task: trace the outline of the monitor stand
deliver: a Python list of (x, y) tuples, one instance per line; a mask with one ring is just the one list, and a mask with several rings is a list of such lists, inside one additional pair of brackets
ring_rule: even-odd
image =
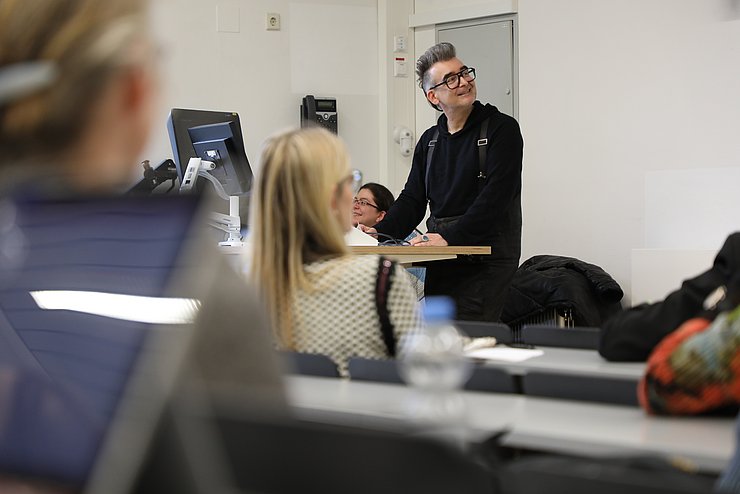
[(212, 212), (208, 224), (227, 233), (226, 239), (218, 244), (225, 253), (240, 253), (244, 245), (241, 234), (241, 221), (239, 213), (239, 196), (227, 196), (222, 185), (209, 171), (215, 169), (215, 163), (192, 157), (189, 162), (180, 187), (180, 193), (187, 192), (193, 189), (199, 177), (205, 178), (212, 183), (218, 195), (222, 198), (229, 201), (229, 214)]
[(227, 233), (226, 240), (219, 242), (219, 246), (230, 248), (240, 248), (244, 246), (241, 234), (241, 221), (239, 213), (239, 196), (229, 196), (229, 215), (215, 212), (211, 213), (210, 225)]

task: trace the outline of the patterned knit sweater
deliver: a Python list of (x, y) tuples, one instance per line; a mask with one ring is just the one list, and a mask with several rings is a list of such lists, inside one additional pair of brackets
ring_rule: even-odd
[(646, 374), (640, 384), (638, 394), (641, 405), (652, 413), (677, 414), (695, 414), (722, 409), (735, 409), (740, 403), (740, 306), (729, 313), (722, 313), (712, 322), (706, 319), (691, 319), (661, 341), (648, 360)]
[[(383, 340), (375, 298), (375, 290), (379, 261), (379, 256), (368, 255), (364, 256), (348, 256), (307, 264), (305, 268), (311, 286), (311, 290), (299, 290), (294, 296), (292, 307), (294, 346), (293, 350), (308, 353), (319, 353), (329, 356), (337, 365), (341, 376), (347, 377), (348, 359), (355, 356), (367, 358), (388, 358), (388, 352)], [(419, 325), (419, 316), (416, 292), (412, 286), (408, 273), (400, 266), (396, 264), (388, 297), (387, 306), (396, 337), (397, 347), (401, 345), (401, 338)]]

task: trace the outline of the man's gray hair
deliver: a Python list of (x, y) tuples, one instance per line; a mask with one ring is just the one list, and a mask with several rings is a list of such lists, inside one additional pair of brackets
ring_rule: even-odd
[(432, 84), (429, 73), (431, 66), (440, 61), (446, 61), (456, 57), (456, 52), (455, 48), (451, 43), (445, 42), (441, 42), (429, 48), (419, 58), (416, 63), (416, 74), (418, 78), (419, 86), (423, 89), (425, 93)]

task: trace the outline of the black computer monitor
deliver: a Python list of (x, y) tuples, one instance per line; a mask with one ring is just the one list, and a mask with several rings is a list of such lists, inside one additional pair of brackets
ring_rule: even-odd
[(196, 157), (216, 163), (216, 169), (209, 171), (223, 186), (227, 195), (238, 196), (248, 193), (251, 188), (253, 174), (246, 154), (239, 117), (237, 113), (186, 109), (171, 109), (167, 125), (173, 152), (173, 156), (181, 182), (190, 158)]

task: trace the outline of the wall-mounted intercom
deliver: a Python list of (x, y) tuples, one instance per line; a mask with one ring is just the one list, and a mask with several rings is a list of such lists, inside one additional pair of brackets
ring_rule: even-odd
[(411, 156), (414, 148), (413, 134), (408, 128), (401, 126), (396, 126), (393, 132), (394, 140), (399, 146), (400, 151), (402, 156), (407, 157)]
[(300, 108), (300, 117), (301, 127), (306, 127), (312, 125), (319, 125), (326, 128), (334, 133), (338, 133), (338, 124), (337, 103), (335, 98), (316, 98), (312, 95), (308, 95), (303, 98)]

